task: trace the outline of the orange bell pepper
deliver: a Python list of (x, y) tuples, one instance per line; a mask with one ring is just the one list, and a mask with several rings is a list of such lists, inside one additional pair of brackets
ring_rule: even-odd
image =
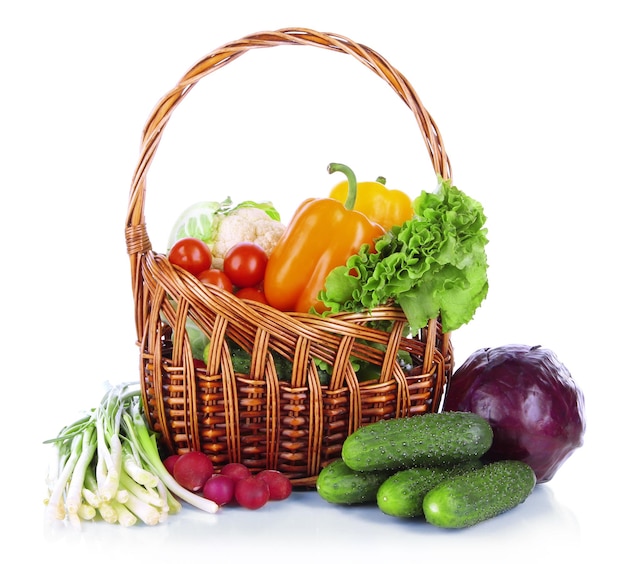
[[(374, 182), (358, 182), (357, 187), (357, 194), (353, 209), (362, 212), (371, 220), (379, 224), (387, 230), (396, 225), (401, 225), (406, 221), (412, 219), (414, 215), (414, 211), (411, 199), (407, 194), (399, 190), (393, 190), (386, 188), (384, 177), (380, 177)], [(350, 183), (357, 183), (353, 171), (344, 165), (335, 165), (336, 169), (346, 174), (347, 180), (340, 183), (331, 190), (329, 197), (341, 201), (346, 201)]]
[[(267, 301), (273, 307), (280, 310), (306, 313), (314, 310), (321, 314), (326, 308), (318, 299), (318, 294), (324, 287), (326, 278), (332, 269), (345, 264), (348, 258), (359, 251), (362, 245), (366, 243), (374, 250), (374, 240), (384, 234), (385, 230), (362, 213), (352, 209), (356, 196), (357, 185), (352, 182), (345, 204), (331, 198), (307, 199), (299, 206), (269, 258), (265, 271), (264, 290)], [(329, 173), (337, 170), (330, 164)]]

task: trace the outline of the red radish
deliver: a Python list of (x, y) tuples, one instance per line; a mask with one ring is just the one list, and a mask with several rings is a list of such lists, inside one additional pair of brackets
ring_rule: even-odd
[(207, 455), (198, 451), (191, 451), (183, 454), (176, 461), (173, 468), (173, 475), (177, 482), (188, 490), (195, 492), (201, 490), (206, 482), (213, 474), (213, 464)]
[(235, 482), (230, 476), (218, 474), (215, 474), (207, 480), (203, 487), (203, 496), (221, 506), (230, 503), (233, 499), (234, 496)]
[(252, 475), (250, 470), (246, 466), (241, 463), (228, 463), (221, 469), (220, 474), (229, 476), (235, 481), (246, 478), (250, 477)]
[(260, 479), (264, 480), (268, 485), (270, 492), (270, 500), (283, 500), (289, 497), (292, 491), (292, 485), (290, 480), (278, 470), (267, 469), (260, 472), (257, 476)]
[(180, 455), (176, 454), (174, 454), (167, 457), (163, 460), (163, 463), (165, 467), (172, 476), (173, 476), (173, 468), (175, 463), (180, 457)]
[(265, 481), (254, 476), (238, 480), (235, 485), (235, 500), (244, 508), (255, 510), (265, 505), (269, 500), (270, 492), (269, 487)]

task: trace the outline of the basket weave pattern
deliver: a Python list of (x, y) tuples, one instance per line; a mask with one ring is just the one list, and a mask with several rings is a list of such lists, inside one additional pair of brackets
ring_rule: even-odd
[[(252, 49), (286, 45), (308, 45), (351, 55), (386, 81), (409, 107), (417, 121), (436, 173), (450, 179), (450, 165), (437, 127), (407, 80), (376, 52), (342, 36), (298, 28), (253, 34), (220, 47), (196, 63), (157, 105), (145, 126), (139, 162), (133, 176), (126, 226), (127, 249), (130, 259), (137, 335), (140, 352), (140, 378), (144, 404), (151, 427), (159, 433), (164, 452), (180, 453), (197, 449), (210, 455), (217, 469), (229, 462), (241, 462), (253, 470), (275, 468), (287, 474), (295, 485), (312, 486), (322, 467), (339, 456), (345, 437), (359, 427), (381, 419), (417, 415), (439, 409), (454, 362), (449, 335), (443, 333), (436, 319), (409, 338), (403, 336), (406, 319), (398, 307), (381, 307), (369, 312), (321, 316), (281, 312), (260, 303), (244, 301), (218, 288), (202, 284), (195, 277), (170, 264), (165, 255), (152, 250), (145, 223), (144, 206), (147, 173), (168, 120), (179, 103), (199, 80)], [(210, 338), (212, 344), (206, 369), (195, 364), (185, 326), (189, 318)], [(229, 346), (232, 340), (252, 353), (250, 374), (234, 373)], [(360, 383), (350, 361), (352, 356), (381, 366), (379, 379)], [(280, 380), (273, 359), (276, 352), (294, 363), (290, 381)], [(314, 358), (334, 366), (329, 383), (321, 385)], [(411, 371), (404, 371), (398, 361), (398, 351), (407, 351), (414, 362)]]

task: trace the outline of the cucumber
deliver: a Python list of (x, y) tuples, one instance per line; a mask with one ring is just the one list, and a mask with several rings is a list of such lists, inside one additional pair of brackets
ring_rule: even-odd
[(342, 459), (336, 459), (321, 470), (316, 480), (316, 490), (322, 498), (331, 503), (348, 505), (375, 502), (379, 486), (389, 477), (390, 473), (385, 471), (365, 472), (356, 471), (348, 467)]
[(446, 479), (427, 493), (424, 499), (423, 508), (426, 521), (439, 527), (448, 528), (462, 528), (471, 526), (496, 516), (515, 507), (525, 501), (536, 485), (536, 476), (531, 467), (523, 462), (515, 460), (502, 460), (487, 464), (481, 468), (464, 474)]
[(485, 418), (470, 412), (441, 412), (379, 421), (360, 428), (346, 438), (342, 448), (342, 458), (349, 467), (356, 471), (397, 470), (419, 466), (437, 466), (450, 465), (481, 457), (491, 446), (493, 439), (493, 430)]
[(448, 478), (468, 472), (482, 467), (482, 462), (478, 459), (473, 459), (469, 461), (450, 466), (430, 467), (418, 467), (402, 470), (392, 475), (382, 483), (377, 493), (377, 504), (381, 511), (388, 515), (404, 518), (413, 518), (423, 516), (423, 502), (427, 493), (437, 485)]

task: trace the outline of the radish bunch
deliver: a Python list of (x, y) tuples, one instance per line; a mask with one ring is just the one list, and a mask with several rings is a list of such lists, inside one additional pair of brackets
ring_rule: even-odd
[(215, 470), (209, 456), (195, 450), (178, 455), (172, 455), (164, 459), (163, 463), (178, 483), (185, 488), (193, 492), (200, 493), (207, 499), (221, 506), (235, 502), (245, 508), (255, 510), (261, 508), (269, 501), (285, 499), (290, 496), (292, 489), (291, 481), (278, 470), (265, 469), (254, 475), (245, 465), (238, 463), (227, 463), (218, 474)]

